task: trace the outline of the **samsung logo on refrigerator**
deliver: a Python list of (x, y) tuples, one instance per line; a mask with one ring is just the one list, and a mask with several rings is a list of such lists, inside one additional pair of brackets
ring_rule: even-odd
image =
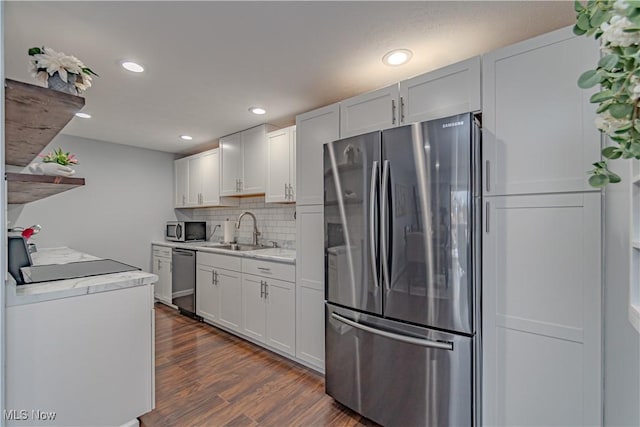
[(458, 121), (454, 122), (444, 123), (442, 126), (442, 128), (446, 128), (459, 126), (464, 125), (464, 121)]

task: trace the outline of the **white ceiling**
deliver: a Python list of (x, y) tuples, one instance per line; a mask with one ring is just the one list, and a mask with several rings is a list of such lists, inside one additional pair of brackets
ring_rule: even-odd
[[(297, 114), (364, 92), (574, 23), (573, 2), (503, 2), (163, 2), (9, 2), (5, 4), (5, 70), (8, 78), (35, 83), (28, 71), (27, 48), (44, 45), (76, 56), (100, 75), (86, 94), (86, 111), (94, 116), (88, 120), (74, 118), (63, 133), (176, 153), (187, 153), (212, 144), (219, 137), (265, 122), (282, 126), (293, 123)], [(394, 68), (383, 65), (380, 58), (388, 51), (399, 47), (411, 49), (415, 54), (409, 64)], [(144, 64), (147, 71), (141, 74), (126, 72), (119, 65), (126, 58)], [(254, 116), (247, 109), (256, 104), (268, 109), (266, 116)], [(186, 142), (177, 138), (181, 134), (194, 135), (194, 141)]]

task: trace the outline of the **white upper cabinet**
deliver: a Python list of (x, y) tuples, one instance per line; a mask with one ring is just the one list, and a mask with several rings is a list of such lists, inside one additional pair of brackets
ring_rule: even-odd
[(220, 199), (220, 190), (219, 150), (218, 148), (174, 161), (176, 193), (176, 208), (190, 208), (220, 206), (231, 206), (239, 204), (237, 200), (224, 198)]
[(467, 60), (459, 62), (413, 78), (400, 82), (399, 123), (406, 124), (425, 121), (449, 116), (467, 112), (479, 111), (481, 107), (481, 58), (477, 56)]
[(577, 78), (586, 70), (591, 69), (597, 64), (599, 57), (598, 43), (590, 38), (573, 36), (571, 28), (565, 28), (494, 51), (483, 57), (483, 142), (484, 195), (495, 195), (560, 192), (594, 190), (588, 185), (586, 172), (592, 168), (591, 163), (599, 160), (600, 134), (594, 125), (595, 105), (588, 102), (593, 92), (581, 89), (577, 86)]
[(242, 140), (241, 133), (237, 133), (219, 139), (219, 144), (220, 154), (220, 175), (221, 179), (220, 190), (220, 195), (237, 195), (239, 192), (239, 181), (242, 174)]
[(265, 202), (269, 203), (280, 202), (295, 202), (295, 155), (296, 135), (295, 126), (290, 127), (271, 132), (267, 134), (267, 174)]
[(201, 201), (203, 205), (216, 205), (220, 204), (219, 168), (219, 149), (215, 149), (204, 153), (199, 157), (201, 176), (202, 187), (201, 188)]
[(190, 206), (201, 205), (202, 183), (202, 176), (203, 170), (201, 157), (197, 155), (188, 158), (188, 177), (189, 185), (188, 190), (187, 205)]
[(370, 132), (389, 128), (397, 125), (398, 121), (398, 85), (396, 84), (371, 92), (356, 96), (340, 102), (340, 137), (344, 138)]
[(220, 196), (239, 196), (265, 193), (266, 163), (266, 135), (273, 127), (265, 124), (221, 138), (220, 143), (221, 154), (220, 159), (221, 179)]
[(188, 206), (187, 199), (189, 188), (189, 177), (188, 158), (182, 158), (174, 161), (175, 189), (175, 207), (184, 207)]
[(265, 188), (266, 166), (265, 162), (266, 154), (266, 136), (267, 132), (265, 124), (242, 132), (243, 174), (241, 180), (242, 194), (256, 194), (265, 192)]
[(296, 116), (297, 141), (296, 148), (296, 175), (297, 185), (296, 200), (298, 205), (323, 205), (323, 144), (340, 139), (340, 107), (338, 103)]

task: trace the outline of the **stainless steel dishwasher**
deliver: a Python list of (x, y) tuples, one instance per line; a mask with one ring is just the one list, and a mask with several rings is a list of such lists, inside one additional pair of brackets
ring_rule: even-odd
[(181, 313), (195, 318), (195, 293), (196, 271), (196, 251), (174, 248), (172, 251), (172, 303), (178, 307)]

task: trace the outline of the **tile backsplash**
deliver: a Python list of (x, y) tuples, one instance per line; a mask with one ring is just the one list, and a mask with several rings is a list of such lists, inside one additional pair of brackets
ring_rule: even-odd
[[(263, 196), (240, 198), (240, 206), (228, 208), (176, 209), (176, 214), (179, 220), (207, 220), (207, 230), (209, 234), (217, 225), (221, 225), (209, 240), (214, 241), (221, 241), (223, 237), (222, 223), (227, 219), (235, 222), (240, 214), (247, 210), (256, 216), (258, 229), (261, 234), (258, 242), (269, 246), (271, 241), (276, 241), (279, 247), (288, 248), (296, 248), (296, 240), (295, 205), (265, 204)], [(241, 227), (236, 233), (236, 240), (241, 243), (248, 243), (252, 241), (253, 227), (253, 219), (249, 216), (245, 216), (242, 221)]]

